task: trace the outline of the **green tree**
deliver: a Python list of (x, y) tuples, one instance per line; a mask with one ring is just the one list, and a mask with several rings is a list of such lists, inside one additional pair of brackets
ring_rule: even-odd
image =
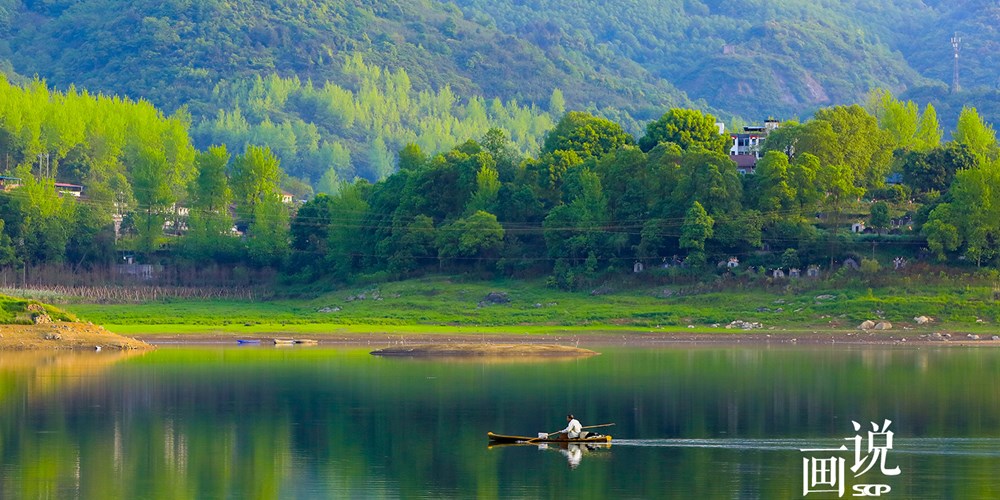
[(624, 131), (620, 125), (609, 120), (581, 112), (567, 112), (556, 126), (546, 136), (542, 149), (542, 153), (553, 153), (557, 151), (571, 151), (575, 153), (582, 159), (601, 156), (620, 147), (634, 142), (631, 136)]
[(681, 160), (676, 183), (672, 188), (670, 199), (675, 213), (683, 214), (696, 201), (712, 214), (736, 213), (741, 207), (743, 195), (742, 181), (733, 161), (723, 154), (698, 148), (685, 152)]
[(903, 102), (894, 98), (891, 93), (882, 89), (878, 89), (870, 94), (868, 108), (878, 121), (880, 128), (888, 132), (893, 139), (894, 149), (898, 149), (918, 151), (926, 151), (939, 146), (943, 135), (938, 122), (935, 109), (929, 103), (923, 113), (919, 112), (917, 105), (911, 101)]
[(478, 173), (476, 178), (477, 188), (475, 193), (470, 201), (468, 212), (473, 213), (481, 211), (486, 211), (495, 210), (498, 196), (501, 185), (499, 175), (495, 169), (488, 166), (483, 166)]
[(477, 267), (484, 269), (495, 263), (502, 245), (504, 234), (504, 230), (497, 220), (496, 216), (484, 211), (478, 211), (467, 217), (458, 219), (452, 223), (445, 226), (441, 229), (438, 243), (439, 255), (442, 260), (462, 259), (468, 262), (475, 262)]
[(136, 228), (140, 232), (135, 249), (142, 253), (149, 254), (158, 249), (163, 233), (163, 229), (167, 214), (171, 205), (175, 201), (174, 194), (170, 181), (167, 161), (163, 151), (148, 149), (141, 152), (132, 168), (132, 184), (138, 206), (138, 212), (141, 216)]
[(258, 214), (260, 205), (264, 202), (276, 197), (280, 200), (279, 184), (281, 176), (281, 170), (278, 160), (269, 149), (256, 146), (249, 146), (244, 154), (236, 157), (231, 163), (231, 184), (239, 216), (249, 223), (253, 223)]
[(552, 116), (561, 117), (565, 112), (565, 99), (562, 92), (559, 88), (554, 88), (550, 97), (549, 104), (549, 112)]
[(841, 164), (851, 169), (859, 186), (864, 187), (878, 187), (883, 186), (891, 163), (893, 148), (893, 140), (890, 134), (878, 127), (878, 121), (857, 104), (850, 106), (837, 106), (818, 110), (815, 115), (815, 120), (829, 123), (835, 138), (833, 143), (835, 155), (831, 158), (825, 158), (819, 154), (820, 159), (830, 164)]
[(966, 145), (955, 142), (951, 142), (943, 147), (938, 147), (926, 152), (912, 151), (905, 154), (902, 159), (903, 181), (917, 193), (927, 193), (933, 191), (943, 193), (948, 191), (953, 181), (957, 171), (972, 168), (979, 164), (977, 158)]
[(933, 105), (928, 103), (925, 107), (918, 124), (914, 145), (915, 149), (924, 151), (940, 147), (943, 133), (938, 120), (936, 111)]
[(972, 154), (983, 160), (994, 159), (997, 155), (997, 142), (995, 130), (982, 119), (974, 107), (963, 107), (959, 117), (953, 137), (956, 143), (966, 146)]
[(257, 206), (256, 214), (248, 228), (246, 243), (250, 263), (259, 266), (279, 267), (283, 265), (289, 253), (289, 216), (287, 207), (282, 203), (279, 195), (269, 195), (260, 200)]
[(608, 220), (607, 211), (607, 202), (598, 176), (585, 167), (574, 171), (574, 176), (569, 203), (557, 206), (550, 211), (543, 222), (543, 232), (549, 256), (556, 259), (564, 259), (572, 265), (578, 265), (593, 254), (597, 258), (609, 256), (611, 252), (607, 246), (608, 236), (605, 229)]
[(330, 226), (334, 219), (334, 197), (321, 193), (300, 206), (290, 224), (291, 250), (306, 253), (311, 260), (319, 260), (325, 258), (326, 254)]
[(197, 153), (195, 161), (198, 174), (189, 189), (190, 214), (188, 218), (188, 231), (180, 250), (194, 260), (214, 259), (222, 262), (235, 259), (236, 253), (236, 240), (232, 234), (233, 221), (229, 211), (229, 206), (232, 200), (232, 192), (229, 187), (226, 172), (229, 156), (224, 146), (210, 148), (207, 152)]
[(695, 201), (685, 216), (683, 224), (681, 227), (680, 244), (680, 248), (695, 252), (704, 252), (706, 240), (713, 236), (714, 219), (709, 215), (699, 202)]
[(340, 186), (341, 186), (342, 180), (335, 169), (329, 168), (320, 179), (317, 185), (317, 192), (321, 194), (335, 195)]
[(351, 184), (344, 183), (333, 198), (332, 205), (330, 209), (332, 222), (328, 229), (328, 250), (326, 254), (326, 261), (331, 276), (340, 280), (346, 280), (355, 270), (359, 269), (365, 257), (366, 247), (360, 242), (359, 233), (365, 230), (365, 221), (369, 211), (368, 195), (369, 185), (364, 181), (359, 181)]
[(881, 237), (882, 232), (889, 227), (891, 219), (890, 218), (889, 207), (887, 203), (883, 201), (879, 201), (871, 205), (869, 222), (870, 226), (876, 230)]
[(797, 193), (790, 178), (788, 157), (784, 154), (776, 151), (768, 151), (758, 162), (755, 170), (754, 181), (756, 203), (759, 209), (766, 213), (773, 213), (780, 218), (786, 212), (796, 207)]
[(692, 109), (679, 109), (675, 108), (669, 110), (657, 120), (647, 125), (645, 134), (639, 141), (640, 148), (646, 152), (650, 151), (658, 144), (664, 142), (672, 142), (686, 150), (697, 146), (707, 150), (724, 154), (728, 151), (729, 137), (720, 133), (716, 124), (717, 120), (714, 116)]
[(410, 170), (414, 171), (422, 169), (428, 164), (429, 160), (426, 155), (422, 152), (420, 146), (414, 143), (409, 143), (400, 151), (398, 160), (399, 170)]

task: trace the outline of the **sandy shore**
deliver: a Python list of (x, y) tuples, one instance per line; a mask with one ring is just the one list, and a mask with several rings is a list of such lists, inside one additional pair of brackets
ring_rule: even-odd
[(112, 333), (99, 326), (87, 323), (55, 322), (35, 325), (0, 325), (0, 350), (99, 350), (133, 350), (150, 349), (154, 347), (142, 341)]

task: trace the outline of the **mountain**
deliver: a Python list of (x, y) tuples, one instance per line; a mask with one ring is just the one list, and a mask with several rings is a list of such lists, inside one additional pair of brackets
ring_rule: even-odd
[(187, 104), (195, 115), (213, 112), (206, 104), (216, 83), (276, 74), (321, 82), (345, 80), (340, 64), (345, 56), (361, 53), (367, 62), (390, 69), (405, 68), (416, 88), (439, 89), (448, 84), (458, 95), (496, 97), (539, 103), (547, 102), (554, 87), (562, 89), (573, 106), (630, 107), (643, 100), (656, 107), (693, 105), (684, 94), (665, 80), (654, 78), (630, 61), (621, 61), (616, 69), (569, 67), (550, 58), (529, 40), (468, 20), (454, 5), (426, 0), (369, 1), (277, 0), (273, 1), (179, 0), (140, 0), (126, 3), (103, 0), (48, 0), (13, 2), (1, 27), (5, 43), (2, 52), (17, 72), (28, 75), (38, 74), (57, 86), (76, 85), (94, 91), (117, 93), (146, 98), (169, 110)]
[[(245, 128), (237, 144), (264, 140), (276, 126), (300, 131), (282, 140), (297, 144), (306, 133), (311, 157), (294, 161), (327, 163), (347, 150), (355, 164), (337, 171), (340, 178), (356, 174), (377, 178), (381, 160), (412, 139), (438, 152), (462, 140), (458, 133), (477, 135), (500, 115), (485, 113), (485, 122), (467, 117), (497, 98), (507, 110), (521, 110), (518, 145), (524, 151), (538, 145), (542, 127), (564, 109), (586, 110), (615, 120), (635, 135), (641, 135), (645, 123), (672, 107), (697, 107), (728, 121), (804, 118), (820, 107), (862, 101), (871, 89), (882, 86), (906, 98), (927, 99), (943, 109), (942, 123), (949, 124), (963, 105), (979, 106), (988, 120), (995, 121), (1000, 12), (995, 0), (635, 0), (612, 2), (593, 0), (271, 0), (135, 0), (0, 0), (0, 67), (10, 74), (36, 75), (63, 90), (71, 85), (91, 91), (146, 99), (169, 112), (185, 106), (198, 130), (199, 146), (223, 141), (230, 126)], [(375, 93), (390, 94), (390, 76), (404, 72), (408, 93), (454, 99), (455, 106), (437, 118), (433, 137), (419, 127), (433, 106), (415, 106), (394, 130), (386, 130), (395, 105), (420, 99), (403, 96), (372, 107), (372, 76), (349, 70), (358, 56), (382, 78)], [(321, 112), (324, 87), (333, 100), (347, 92), (358, 111), (386, 107), (380, 118), (352, 128)], [(950, 38), (957, 31), (962, 38), (962, 93), (948, 93), (953, 63)], [(324, 172), (323, 166), (302, 167), (297, 176), (315, 184)], [(265, 107), (255, 89), (278, 92)], [(286, 104), (280, 88), (291, 88), (292, 99)], [(269, 87), (260, 81), (287, 83)]]

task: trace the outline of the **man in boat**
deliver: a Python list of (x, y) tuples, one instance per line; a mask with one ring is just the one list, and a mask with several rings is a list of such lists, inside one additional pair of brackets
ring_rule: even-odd
[(558, 431), (561, 439), (575, 439), (580, 437), (582, 430), (582, 425), (572, 414), (568, 414), (567, 417), (568, 424), (565, 429)]

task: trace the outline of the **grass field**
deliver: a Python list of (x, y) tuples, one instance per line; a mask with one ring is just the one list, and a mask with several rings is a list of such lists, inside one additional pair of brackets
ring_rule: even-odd
[[(883, 319), (898, 325), (911, 326), (914, 316), (931, 316), (936, 322), (925, 328), (975, 332), (991, 332), (1000, 318), (1000, 304), (994, 302), (990, 287), (951, 285), (916, 285), (909, 287), (859, 288), (823, 288), (822, 283), (806, 290), (741, 289), (723, 292), (707, 292), (676, 287), (604, 288), (601, 293), (561, 291), (546, 287), (543, 283), (518, 281), (458, 282), (443, 278), (430, 278), (336, 291), (306, 298), (288, 298), (255, 302), (216, 300), (176, 300), (120, 305), (73, 303), (62, 306), (79, 317), (123, 334), (272, 333), (276, 332), (303, 333), (546, 333), (558, 331), (680, 330), (692, 332), (718, 331), (734, 320), (761, 323), (765, 329), (796, 331), (854, 329), (861, 321)], [(510, 302), (492, 303), (482, 302), (492, 292), (505, 293)]]

